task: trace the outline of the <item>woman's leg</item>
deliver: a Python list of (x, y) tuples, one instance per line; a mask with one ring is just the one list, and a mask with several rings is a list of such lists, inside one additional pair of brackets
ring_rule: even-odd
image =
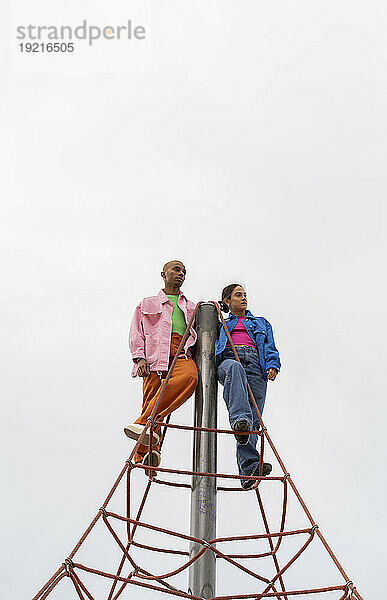
[[(264, 409), (267, 387), (267, 381), (263, 374), (259, 363), (258, 354), (255, 352), (250, 351), (250, 359), (246, 367), (246, 373), (249, 384), (258, 407), (261, 417)], [(257, 429), (259, 429), (259, 420), (252, 402), (250, 400), (252, 411), (257, 424)]]
[(220, 383), (224, 386), (223, 393), (223, 397), (227, 407), (229, 415), (229, 420), (231, 428), (239, 421), (244, 420), (248, 422), (251, 427), (253, 418), (247, 390), (247, 379), (245, 371), (242, 365), (234, 359), (226, 358), (219, 366), (217, 372)]
[[(263, 376), (259, 363), (258, 354), (253, 350), (236, 347), (241, 363), (232, 358), (228, 358), (232, 351), (225, 351), (226, 357), (218, 367), (218, 377), (224, 388), (223, 395), (228, 409), (230, 424), (232, 428), (238, 420), (247, 420), (252, 430), (258, 430), (260, 426), (257, 414), (248, 394), (247, 385), (248, 380), (259, 410), (262, 414), (265, 400), (267, 382)], [(258, 438), (258, 434), (251, 434), (245, 444), (237, 443), (237, 449), (236, 453), (238, 467), (240, 475), (251, 475), (259, 464), (259, 453), (256, 448)]]
[[(247, 387), (247, 375), (244, 367), (245, 359), (245, 352), (241, 349), (237, 349), (238, 355), (242, 362), (240, 363), (234, 359), (226, 357), (218, 367), (218, 376), (219, 380), (224, 387), (223, 395), (229, 414), (230, 427), (233, 428), (238, 421), (244, 420), (248, 422), (250, 429), (254, 429), (255, 421), (254, 413), (250, 402)], [(237, 443), (236, 455), (239, 473), (242, 475), (251, 475), (259, 461), (259, 454), (256, 449), (257, 435), (253, 434), (247, 437), (247, 443)]]
[[(267, 382), (263, 375), (259, 362), (258, 355), (254, 350), (246, 350), (244, 360), (245, 370), (248, 381), (259, 411), (261, 416), (264, 408), (266, 394)], [(259, 463), (260, 456), (256, 447), (259, 436), (256, 433), (249, 436), (248, 443), (244, 446), (238, 444), (237, 451), (237, 458), (240, 474), (251, 475)], [(252, 414), (252, 430), (260, 430), (260, 423), (254, 406), (249, 395), (249, 401)]]

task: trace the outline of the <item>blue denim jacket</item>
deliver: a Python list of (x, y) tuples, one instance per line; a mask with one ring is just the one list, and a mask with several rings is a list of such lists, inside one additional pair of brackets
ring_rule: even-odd
[[(257, 349), (262, 371), (266, 378), (267, 369), (274, 368), (279, 372), (281, 365), (278, 351), (275, 345), (272, 327), (268, 321), (263, 317), (254, 317), (251, 312), (247, 310), (246, 317), (242, 320), (247, 332), (253, 341)], [(227, 341), (227, 337), (223, 326), (219, 323), (219, 329), (218, 338), (215, 343), (215, 362), (217, 368), (222, 360), (222, 354), (226, 347)], [(231, 314), (225, 321), (230, 334), (237, 323), (237, 317)]]

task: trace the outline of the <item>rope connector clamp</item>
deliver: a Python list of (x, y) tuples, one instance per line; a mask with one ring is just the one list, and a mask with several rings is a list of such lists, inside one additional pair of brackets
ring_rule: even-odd
[(71, 558), (67, 557), (63, 563), (66, 573), (67, 576), (70, 576), (70, 569), (74, 569), (74, 564)]
[[(353, 582), (350, 580), (345, 584), (346, 598), (349, 600), (355, 596), (353, 596), (353, 592), (356, 588), (354, 586)], [(351, 589), (350, 585), (351, 587), (352, 585), (352, 591)]]
[(106, 519), (108, 516), (107, 512), (105, 507), (100, 507), (99, 511), (101, 512)]
[(133, 577), (137, 574), (140, 569), (139, 565), (138, 567), (137, 565), (135, 569), (129, 573), (128, 579), (132, 578)]
[(311, 529), (311, 534), (314, 534), (317, 529), (319, 528), (318, 524), (314, 524)]

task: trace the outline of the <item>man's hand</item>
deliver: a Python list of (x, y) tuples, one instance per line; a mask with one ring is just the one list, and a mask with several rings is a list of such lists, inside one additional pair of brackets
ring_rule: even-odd
[(137, 374), (141, 377), (147, 377), (150, 373), (150, 369), (149, 365), (146, 360), (147, 359), (141, 358), (137, 363)]
[(269, 380), (274, 380), (276, 377), (278, 373), (278, 371), (274, 368), (269, 368), (267, 372), (267, 376)]

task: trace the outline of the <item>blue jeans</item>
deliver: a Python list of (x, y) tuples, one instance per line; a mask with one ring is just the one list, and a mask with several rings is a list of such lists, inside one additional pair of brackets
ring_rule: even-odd
[[(250, 386), (261, 415), (263, 411), (265, 401), (267, 382), (262, 372), (256, 348), (245, 346), (236, 347), (241, 364), (236, 361), (232, 350), (228, 348), (223, 352), (223, 359), (217, 370), (219, 382), (224, 386), (223, 395), (229, 414), (229, 421), (232, 429), (239, 420), (246, 420), (250, 425), (250, 430), (259, 430), (260, 426), (256, 412), (250, 400), (247, 388), (247, 380)], [(237, 449), (236, 453), (239, 475), (251, 476), (259, 462), (259, 453), (256, 448), (258, 438), (258, 434), (249, 434), (247, 444), (237, 443)]]

